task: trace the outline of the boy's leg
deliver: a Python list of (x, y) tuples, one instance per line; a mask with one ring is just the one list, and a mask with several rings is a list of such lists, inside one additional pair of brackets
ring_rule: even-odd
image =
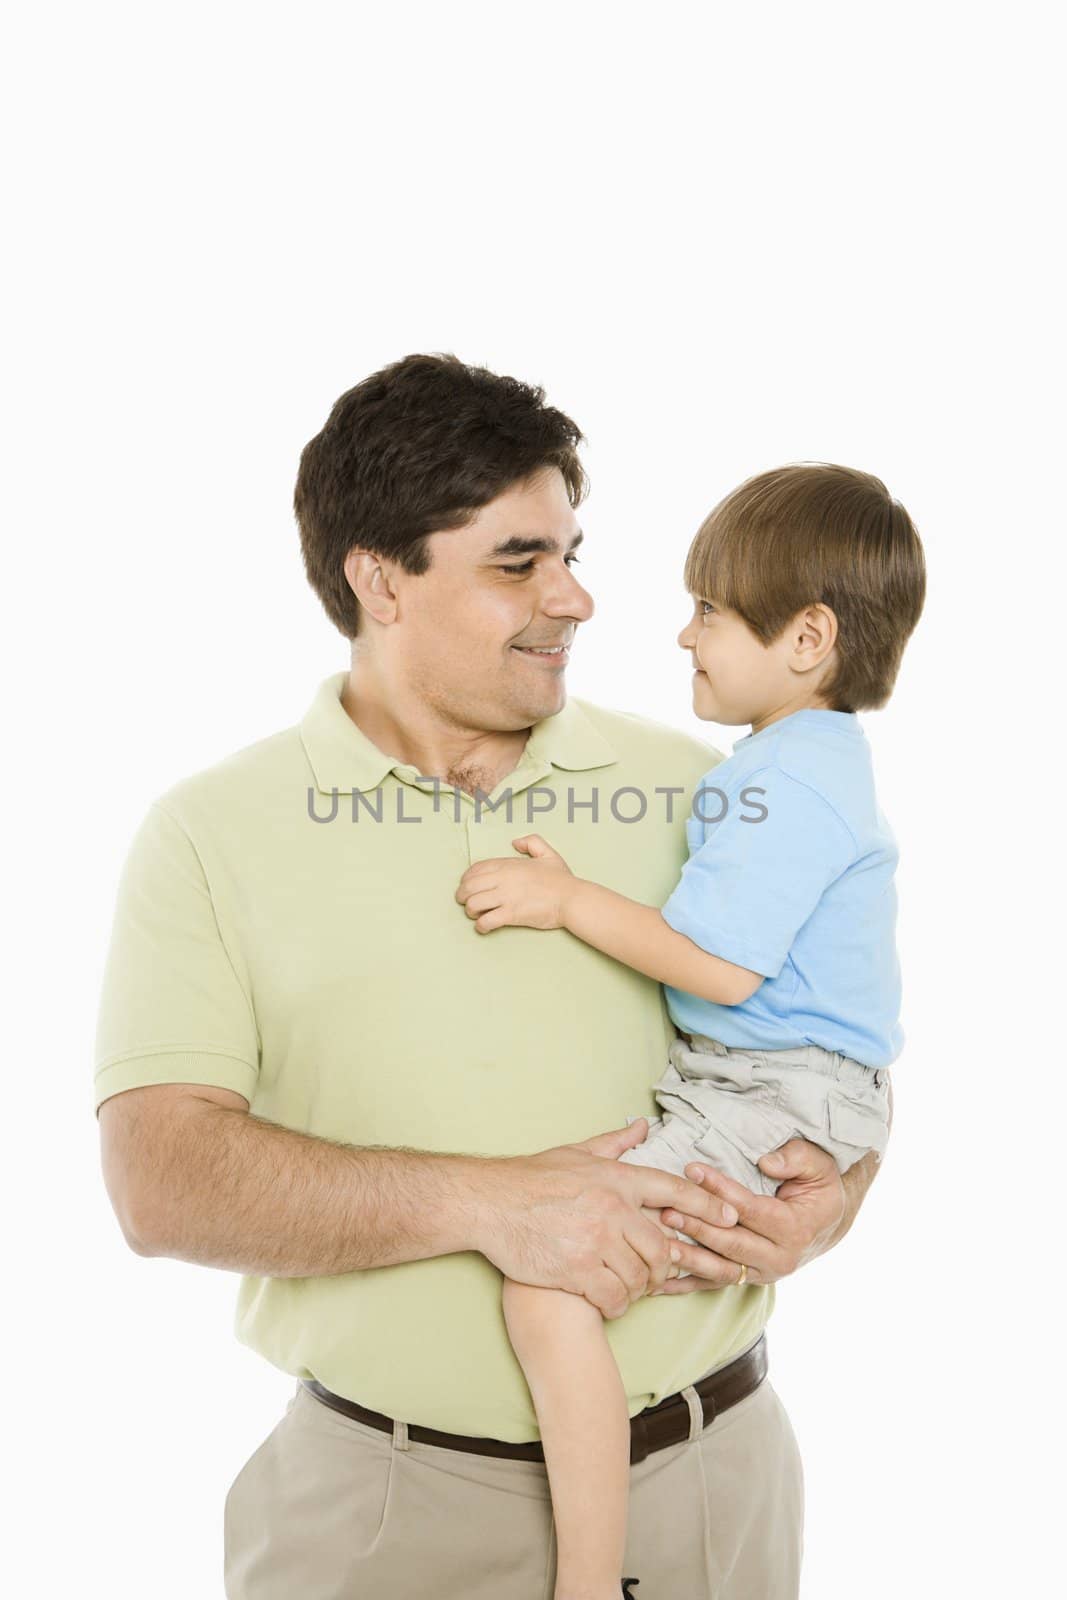
[(625, 1393), (600, 1312), (581, 1296), (504, 1280), (503, 1304), (510, 1340), (525, 1374), (538, 1419), (552, 1497), (557, 1549), (555, 1600), (618, 1600), (624, 1555), (629, 1484), (630, 1427)]

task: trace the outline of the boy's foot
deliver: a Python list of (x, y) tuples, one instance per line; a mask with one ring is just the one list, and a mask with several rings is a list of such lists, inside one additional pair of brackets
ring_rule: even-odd
[(634, 1596), (630, 1585), (637, 1586), (640, 1580), (636, 1578), (622, 1578), (622, 1592), (623, 1600), (638, 1600), (638, 1597)]

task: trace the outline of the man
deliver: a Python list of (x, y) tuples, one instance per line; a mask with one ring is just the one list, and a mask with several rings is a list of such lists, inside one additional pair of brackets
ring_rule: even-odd
[[(697, 1183), (613, 1159), (643, 1136), (652, 1090), (672, 1033), (658, 986), (565, 935), (511, 928), (482, 940), (454, 899), (461, 872), (533, 826), (580, 872), (650, 904), (662, 904), (685, 860), (684, 818), (693, 787), (715, 758), (703, 744), (663, 726), (566, 699), (568, 650), (593, 604), (577, 577), (580, 431), (535, 389), (445, 357), (412, 356), (344, 394), (302, 456), (295, 501), (308, 577), (351, 646), (351, 667), (322, 683), (303, 721), (177, 784), (149, 807), (124, 868), (101, 1006), (95, 1084), (107, 1188), (131, 1248), (242, 1272), (237, 1336), (299, 1381), (284, 1417), (236, 1476), (225, 1506), (225, 1579), (229, 1600), (420, 1594), (510, 1600), (552, 1592), (552, 1513), (533, 1409), (500, 1314), (500, 1273), (584, 1295), (602, 1311), (631, 1403), (633, 1472), (627, 1568), (647, 1596), (785, 1597), (797, 1592), (802, 1492), (796, 1441), (765, 1374), (764, 1328), (777, 1280), (844, 1236), (873, 1174), (867, 1162), (840, 1180), (830, 1156), (798, 1140), (778, 1154), (779, 1196), (758, 1198), (710, 1171)], [(688, 1278), (674, 1278), (665, 1220), (700, 1242), (676, 1247)]]

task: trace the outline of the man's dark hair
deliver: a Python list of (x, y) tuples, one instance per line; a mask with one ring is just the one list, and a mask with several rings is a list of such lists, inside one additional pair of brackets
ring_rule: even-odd
[(380, 370), (339, 397), (322, 430), (303, 449), (293, 498), (305, 569), (331, 620), (348, 639), (358, 636), (360, 608), (342, 569), (348, 552), (355, 546), (395, 560), (410, 574), (423, 574), (430, 568), (429, 534), (466, 525), (485, 505), (512, 486), (547, 468), (559, 468), (573, 507), (583, 498), (588, 484), (576, 451), (584, 437), (571, 419), (544, 403), (544, 390), (466, 363), (449, 354), (414, 354)]

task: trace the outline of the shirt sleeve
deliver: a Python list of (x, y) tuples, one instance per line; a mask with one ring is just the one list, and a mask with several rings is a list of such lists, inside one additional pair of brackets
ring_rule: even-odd
[(97, 1019), (93, 1100), (94, 1112), (110, 1095), (137, 1086), (181, 1081), (233, 1089), (251, 1102), (259, 1071), (259, 1038), (252, 1005), (225, 944), (201, 860), (188, 834), (164, 807), (154, 802), (134, 836), (120, 879)]
[[(855, 857), (854, 838), (829, 802), (806, 784), (775, 768), (752, 775), (738, 796), (731, 796), (723, 819), (708, 824), (706, 840), (691, 855), (661, 914), (670, 926), (709, 953), (772, 979), (781, 971), (797, 934), (812, 914), (824, 892)], [(709, 797), (706, 809), (721, 808), (719, 800)]]

